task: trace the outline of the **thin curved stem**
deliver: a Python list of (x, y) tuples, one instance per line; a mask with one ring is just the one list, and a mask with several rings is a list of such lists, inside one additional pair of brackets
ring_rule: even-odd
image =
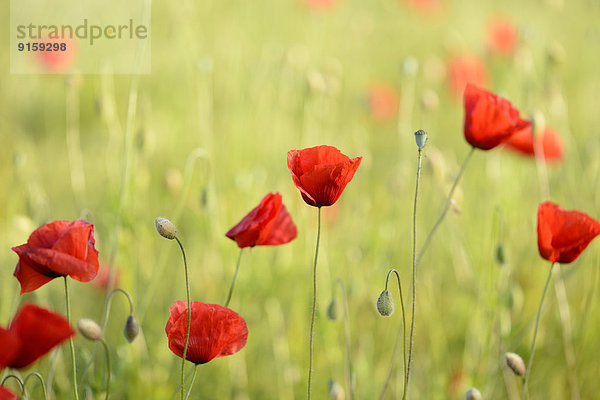
[(18, 382), (21, 389), (21, 391), (23, 394), (25, 390), (25, 386), (24, 383), (20, 377), (14, 374), (7, 374), (2, 380), (0, 384), (0, 386), (4, 385), (7, 380), (11, 378), (12, 378)]
[(181, 366), (181, 399), (184, 400), (184, 370), (187, 352), (188, 348), (189, 338), (191, 326), (191, 307), (189, 278), (187, 262), (186, 254), (183, 246), (181, 242), (178, 237), (175, 238), (181, 250), (183, 256), (185, 273), (186, 291), (187, 298), (188, 316), (187, 323), (186, 336)]
[(339, 284), (341, 288), (343, 297), (344, 305), (344, 320), (346, 360), (345, 367), (345, 376), (346, 384), (349, 395), (350, 400), (354, 399), (354, 392), (352, 382), (352, 377), (350, 345), (351, 339), (350, 332), (351, 334), (350, 328), (349, 311), (345, 286), (341, 278), (336, 278), (335, 282)]
[(313, 300), (311, 316), (310, 333), (310, 343), (309, 360), (308, 379), (307, 398), (310, 400), (311, 398), (312, 372), (313, 359), (314, 343), (314, 330), (316, 310), (317, 296), (317, 262), (319, 249), (321, 226), (321, 207), (318, 207), (318, 227), (314, 261), (313, 270)]
[[(74, 343), (72, 335), (69, 339), (72, 364), (72, 373), (74, 396), (75, 400), (79, 400), (77, 385), (77, 380), (76, 361)], [(71, 317), (70, 305), (69, 292), (69, 288), (67, 276), (65, 274), (64, 278), (64, 282), (66, 302), (66, 308), (67, 320), (70, 325)]]
[(397, 352), (399, 340), (402, 332), (403, 352), (403, 366), (405, 377), (403, 388), (403, 394), (402, 399), (406, 399), (406, 374), (407, 366), (406, 343), (406, 331), (405, 308), (403, 299), (403, 295), (400, 277), (398, 271), (395, 269), (391, 269), (388, 273), (386, 280), (386, 289), (387, 291), (389, 278), (392, 273), (396, 274), (399, 292), (402, 316), (402, 322), (401, 329), (399, 329), (394, 346), (390, 363), (390, 367), (385, 381), (380, 394), (379, 399), (383, 399), (383, 397), (391, 379), (395, 357)]
[(23, 382), (23, 384), (24, 388), (27, 384), (28, 380), (32, 377), (37, 377), (41, 384), (44, 398), (46, 400), (48, 399), (45, 383), (42, 376), (37, 372), (30, 372), (25, 378)]
[(435, 233), (439, 227), (441, 223), (445, 217), (451, 205), (452, 197), (460, 179), (470, 159), (476, 148), (472, 147), (463, 162), (455, 179), (447, 197), (446, 202), (442, 211), (440, 215), (425, 240), (418, 255), (416, 263), (417, 266), (420, 265), (421, 260), (429, 245)]
[(191, 378), (190, 384), (188, 389), (184, 400), (186, 400), (188, 399), (190, 394), (195, 380), (197, 369), (199, 364), (195, 364), (194, 368), (193, 369), (193, 374)]
[(530, 349), (528, 362), (527, 369), (523, 378), (522, 400), (529, 398), (528, 387), (528, 381), (530, 377), (531, 370), (534, 356), (535, 346), (543, 304), (552, 275), (553, 268), (556, 263), (552, 263), (550, 268), (538, 309), (534, 331), (534, 334)]
[[(409, 342), (408, 358), (405, 381), (404, 393), (406, 393), (408, 387), (410, 375), (412, 360), (414, 333), (416, 302), (416, 272), (417, 268), (416, 247), (417, 234), (416, 227), (416, 221), (418, 198), (418, 194), (422, 156), (422, 150), (418, 149), (418, 163), (416, 179), (413, 213), (413, 234), (412, 281), (412, 305), (411, 320)], [(445, 214), (446, 209), (443, 215)]]
[(240, 248), (240, 250), (238, 258), (235, 272), (231, 283), (230, 286), (227, 298), (224, 304), (224, 307), (228, 307), (229, 304), (231, 299), (234, 288), (240, 267), (243, 250), (243, 248)]
[(105, 340), (100, 338), (99, 342), (103, 345), (105, 351), (107, 370), (106, 394), (105, 399), (108, 400), (109, 398), (110, 393), (111, 373), (111, 361), (109, 349), (107, 344)]

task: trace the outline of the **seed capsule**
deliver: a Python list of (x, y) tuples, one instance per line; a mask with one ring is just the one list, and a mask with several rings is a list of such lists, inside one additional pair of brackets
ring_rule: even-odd
[(426, 143), (427, 139), (427, 133), (423, 130), (419, 130), (414, 133), (417, 146), (418, 146), (419, 150), (423, 149)]

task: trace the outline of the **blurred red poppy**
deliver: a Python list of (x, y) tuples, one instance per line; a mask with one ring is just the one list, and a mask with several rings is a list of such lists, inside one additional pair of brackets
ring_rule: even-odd
[[(554, 131), (546, 128), (543, 132), (535, 137), (535, 144), (542, 152), (541, 157), (547, 162), (558, 162), (562, 160), (564, 151), (563, 148), (563, 144), (560, 135)], [(504, 143), (507, 148), (526, 155), (535, 156), (534, 139), (533, 129), (529, 127), (509, 137)]]
[(385, 121), (394, 118), (398, 110), (399, 102), (399, 98), (397, 93), (394, 89), (387, 85), (381, 84), (375, 84), (370, 87), (368, 91), (368, 103), (370, 112), (375, 119), (381, 121)]
[(0, 368), (7, 367), (18, 369), (25, 368), (43, 356), (56, 346), (75, 334), (67, 320), (60, 315), (31, 303), (27, 303), (20, 309), (7, 330), (0, 328)]
[(473, 84), (479, 86), (485, 86), (488, 80), (488, 76), (486, 68), (482, 61), (477, 57), (473, 55), (455, 55), (449, 59), (447, 64), (448, 82), (451, 93), (457, 98), (460, 98), (464, 91), (467, 84)]
[(35, 53), (46, 70), (53, 72), (65, 72), (71, 67), (75, 59), (76, 51), (75, 41), (68, 37), (64, 38), (47, 38), (43, 39), (43, 44), (51, 44), (51, 50), (39, 51)]
[[(101, 264), (99, 268), (96, 277), (90, 282), (97, 288), (105, 291), (108, 289), (109, 285), (110, 266), (107, 264)], [(112, 281), (112, 288), (118, 287), (120, 279), (120, 272), (118, 268), (114, 267), (112, 271), (112, 275), (110, 278)]]
[(573, 262), (583, 251), (594, 238), (600, 234), (600, 223), (591, 217), (578, 211), (567, 211), (563, 209), (558, 205), (550, 202), (544, 202), (538, 206), (538, 221), (537, 225), (538, 243), (539, 252), (542, 257), (552, 262), (567, 263)]
[[(189, 341), (186, 356), (187, 360), (196, 364), (207, 363), (213, 359), (233, 354), (241, 350), (247, 342), (248, 331), (246, 323), (242, 317), (231, 309), (214, 304), (209, 304), (192, 301), (191, 323)], [(165, 329), (168, 339), (168, 345), (170, 350), (179, 357), (183, 356), (187, 326), (188, 310), (186, 301), (177, 301), (169, 308), (170, 316)]]
[(297, 230), (286, 208), (282, 202), (282, 196), (278, 193), (268, 193), (262, 200), (260, 204), (249, 213), (236, 225), (227, 232), (226, 236), (236, 242), (240, 248), (251, 247), (258, 245), (279, 245), (287, 243), (296, 238), (297, 234)]
[(493, 54), (503, 56), (511, 55), (515, 50), (517, 42), (517, 31), (514, 25), (510, 20), (503, 18), (498, 18), (489, 23), (487, 34), (487, 46), (489, 51)]
[(405, 0), (405, 3), (414, 8), (414, 9), (423, 13), (432, 13), (436, 12), (440, 10), (442, 5), (440, 0)]
[(16, 400), (18, 399), (17, 395), (8, 389), (3, 386), (0, 386), (0, 400)]
[(287, 155), (287, 163), (295, 185), (301, 193), (302, 197), (307, 204), (317, 207), (332, 205), (337, 201), (346, 186), (352, 179), (361, 162), (362, 157), (351, 159), (342, 153), (335, 147), (324, 145), (300, 150), (290, 150)]
[(26, 244), (12, 248), (20, 257), (13, 275), (18, 279), (21, 285), (21, 294), (34, 291), (54, 278), (67, 275), (81, 282), (87, 282), (93, 279), (96, 275), (99, 267), (97, 250), (95, 249), (94, 228), (93, 224), (79, 219), (72, 222), (62, 220), (49, 223), (38, 228), (31, 234)]
[(340, 0), (305, 0), (306, 5), (310, 8), (316, 10), (325, 10), (333, 8), (339, 1)]
[(513, 134), (531, 126), (531, 122), (521, 119), (519, 112), (509, 101), (486, 90), (482, 89), (468, 83), (464, 93), (464, 107), (465, 111), (464, 126), (464, 131), (465, 139), (473, 146), (484, 150), (488, 150), (493, 148), (505, 141)]

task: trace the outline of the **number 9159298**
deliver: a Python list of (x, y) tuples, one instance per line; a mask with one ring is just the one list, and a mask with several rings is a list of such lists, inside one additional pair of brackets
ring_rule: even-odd
[(41, 51), (41, 52), (46, 51), (63, 51), (63, 52), (67, 50), (67, 44), (63, 42), (64, 43), (53, 42), (55, 43), (47, 42), (48, 43), (40, 42), (28, 42), (26, 43), (18, 43), (18, 51), (30, 51), (34, 52)]

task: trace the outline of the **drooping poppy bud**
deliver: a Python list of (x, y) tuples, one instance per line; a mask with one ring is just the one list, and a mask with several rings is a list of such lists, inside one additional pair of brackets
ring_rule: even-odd
[(376, 304), (377, 310), (381, 316), (391, 316), (393, 313), (395, 308), (394, 305), (394, 301), (392, 296), (389, 290), (385, 289), (380, 295), (378, 299)]

